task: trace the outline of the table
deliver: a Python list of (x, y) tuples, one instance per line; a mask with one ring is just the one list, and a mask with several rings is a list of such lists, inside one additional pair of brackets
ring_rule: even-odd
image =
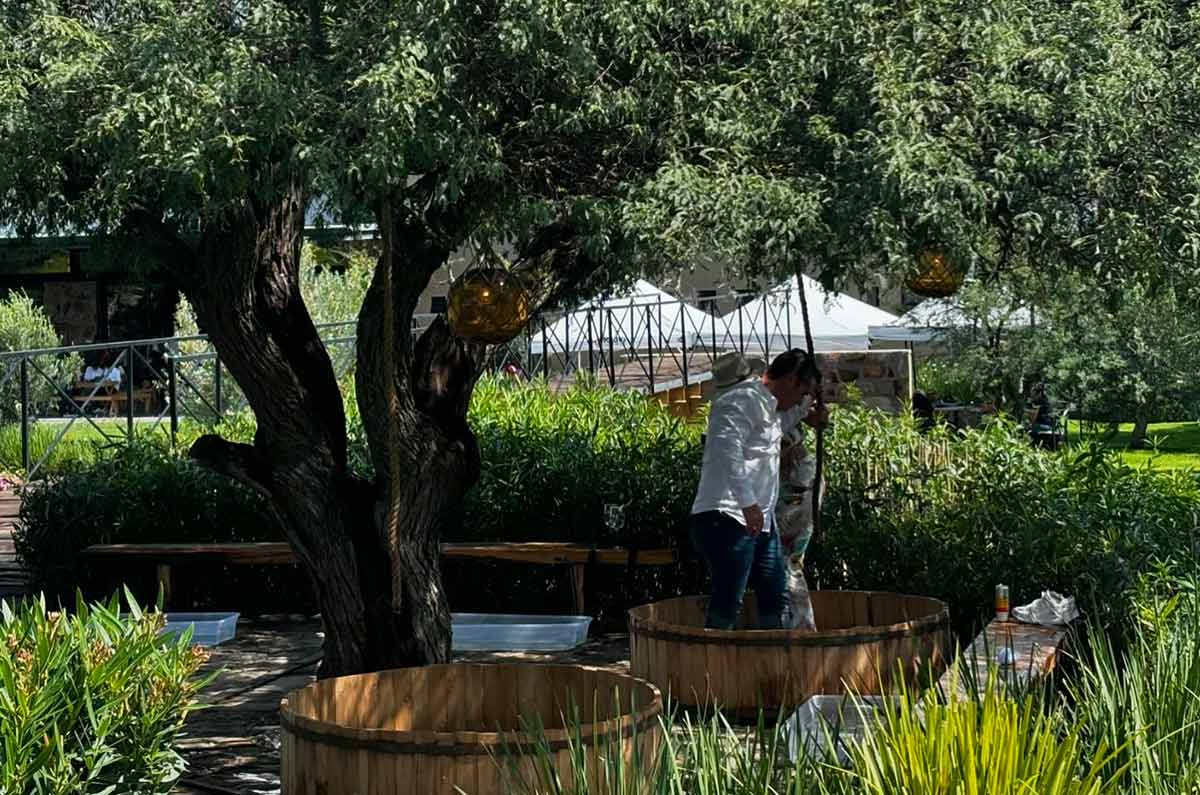
[[(952, 689), (961, 696), (968, 695), (967, 684), (973, 680), (977, 692), (982, 692), (987, 682), (989, 663), (1003, 675), (1003, 681), (1017, 688), (1030, 685), (1051, 674), (1056, 667), (1059, 653), (1069, 634), (1069, 628), (1065, 626), (1048, 626), (1028, 624), (1013, 621), (1003, 622), (993, 620), (974, 640), (971, 646), (961, 652), (958, 664), (949, 666), (939, 681), (942, 691), (948, 694)], [(1000, 666), (996, 663), (997, 653), (1006, 648), (1012, 648), (1014, 660), (1010, 665)]]

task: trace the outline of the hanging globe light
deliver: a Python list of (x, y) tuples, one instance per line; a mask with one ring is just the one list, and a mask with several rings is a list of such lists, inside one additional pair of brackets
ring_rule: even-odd
[(451, 329), (456, 336), (469, 341), (484, 344), (504, 344), (520, 334), (530, 321), (531, 312), (529, 295), (518, 276), (502, 268), (487, 267), (468, 270), (454, 282), (450, 289), (447, 304), (447, 319)]
[(920, 251), (916, 258), (916, 268), (909, 273), (905, 281), (906, 288), (912, 292), (925, 297), (943, 298), (955, 294), (961, 287), (965, 278), (965, 272), (950, 260), (944, 250), (939, 247), (928, 247)]

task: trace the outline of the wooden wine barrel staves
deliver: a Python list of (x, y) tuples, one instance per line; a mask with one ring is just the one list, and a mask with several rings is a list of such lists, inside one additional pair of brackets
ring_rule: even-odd
[[(635, 608), (629, 612), (632, 674), (656, 685), (675, 703), (702, 708), (717, 706), (730, 715), (752, 715), (761, 707), (769, 711), (798, 704), (812, 695), (845, 693), (878, 694), (888, 688), (903, 669), (910, 682), (923, 685), (933, 680), (945, 663), (949, 633), (948, 607), (937, 599), (880, 592), (814, 591), (811, 595), (818, 633), (791, 630), (704, 630), (707, 597), (681, 597)], [(754, 626), (756, 611), (753, 597), (747, 596), (743, 625)]]
[[(549, 765), (566, 781), (571, 781), (571, 745), (582, 746), (594, 792), (604, 793), (604, 766), (607, 760), (656, 759), (662, 741), (660, 720), (662, 700), (657, 688), (627, 676), (576, 666), (453, 664), (379, 672), (324, 680), (292, 692), (281, 703), (281, 781), (283, 795), (393, 795), (397, 793), (495, 795), (522, 790), (514, 784), (514, 775), (530, 783), (543, 780)], [(532, 743), (545, 741), (543, 753), (534, 753)]]

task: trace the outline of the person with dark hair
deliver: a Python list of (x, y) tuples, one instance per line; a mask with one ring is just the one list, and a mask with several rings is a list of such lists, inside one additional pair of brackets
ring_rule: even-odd
[[(820, 373), (813, 360), (801, 349), (793, 349), (777, 356), (761, 378), (749, 377), (750, 366), (741, 367), (747, 375), (736, 380), (712, 403), (703, 456), (700, 482), (692, 509), (691, 535), (693, 543), (707, 563), (714, 584), (706, 618), (707, 628), (733, 629), (740, 614), (746, 588), (753, 586), (758, 597), (759, 627), (767, 629), (780, 627), (787, 597), (787, 570), (774, 517), (780, 484), (780, 455), (783, 436), (802, 420), (816, 428), (828, 423), (828, 411), (819, 401)], [(726, 381), (724, 370), (740, 370), (738, 361), (723, 356), (714, 366), (714, 377)]]
[(912, 411), (914, 417), (917, 421), (918, 428), (923, 431), (931, 430), (935, 424), (935, 408), (932, 400), (924, 392), (917, 392), (913, 395), (912, 404)]

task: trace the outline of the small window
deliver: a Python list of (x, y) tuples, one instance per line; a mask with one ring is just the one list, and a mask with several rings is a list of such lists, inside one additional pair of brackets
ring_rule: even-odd
[(447, 309), (447, 296), (435, 296), (431, 298), (430, 312), (434, 314), (444, 314)]
[(716, 298), (717, 292), (715, 289), (702, 289), (697, 291), (698, 304), (700, 309), (711, 314), (716, 314), (718, 310)]

